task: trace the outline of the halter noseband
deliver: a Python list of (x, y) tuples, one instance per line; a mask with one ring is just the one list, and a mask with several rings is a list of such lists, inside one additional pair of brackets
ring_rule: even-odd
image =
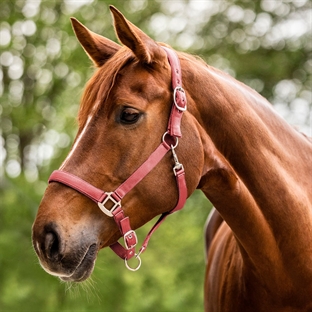
[[(166, 51), (171, 68), (172, 75), (173, 99), (173, 103), (170, 115), (167, 129), (162, 138), (162, 142), (143, 164), (125, 181), (113, 192), (106, 192), (91, 185), (80, 178), (74, 175), (64, 171), (57, 170), (52, 173), (49, 179), (49, 183), (54, 182), (58, 182), (70, 187), (81, 193), (97, 203), (100, 209), (109, 217), (113, 217), (123, 236), (125, 247), (117, 242), (109, 246), (120, 258), (125, 259), (125, 264), (128, 269), (134, 271), (138, 270), (141, 265), (140, 254), (145, 251), (151, 236), (154, 232), (161, 224), (167, 216), (178, 210), (182, 209), (187, 198), (187, 189), (185, 179), (185, 174), (183, 166), (178, 160), (175, 150), (178, 144), (178, 138), (182, 137), (180, 126), (183, 113), (186, 109), (187, 102), (185, 92), (182, 86), (182, 76), (180, 63), (178, 57), (174, 51), (165, 47), (161, 47)], [(178, 201), (175, 208), (165, 213), (163, 213), (147, 235), (138, 253), (135, 253), (135, 247), (138, 241), (136, 234), (131, 228), (129, 218), (125, 216), (124, 212), (121, 208), (121, 200), (132, 189), (156, 166), (169, 150), (171, 150), (175, 164), (173, 170), (176, 179), (179, 195)], [(127, 261), (135, 256), (138, 261), (137, 267), (133, 268), (129, 266)], [(110, 209), (105, 208), (109, 202)]]

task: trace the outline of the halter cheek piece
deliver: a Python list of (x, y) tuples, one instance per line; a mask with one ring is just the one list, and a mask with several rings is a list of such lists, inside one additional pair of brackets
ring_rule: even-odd
[[(120, 258), (125, 259), (125, 264), (128, 269), (134, 271), (138, 270), (141, 265), (140, 255), (146, 249), (151, 236), (154, 232), (161, 224), (167, 216), (178, 210), (182, 209), (187, 198), (187, 189), (185, 179), (185, 174), (183, 166), (178, 160), (175, 150), (178, 144), (178, 138), (182, 137), (180, 126), (183, 113), (186, 109), (187, 102), (185, 92), (182, 86), (182, 76), (180, 63), (178, 57), (174, 51), (165, 47), (161, 47), (166, 51), (171, 68), (172, 76), (173, 98), (173, 103), (170, 115), (167, 129), (162, 138), (162, 142), (143, 164), (124, 182), (113, 192), (105, 192), (95, 187), (76, 176), (64, 171), (57, 170), (52, 173), (49, 179), (49, 183), (54, 182), (58, 182), (70, 187), (83, 194), (98, 204), (99, 208), (109, 217), (113, 217), (123, 236), (124, 240), (124, 246), (117, 242), (109, 246)], [(156, 166), (170, 149), (173, 155), (174, 163), (173, 171), (176, 179), (179, 195), (178, 201), (175, 208), (165, 213), (163, 213), (147, 235), (138, 253), (135, 253), (135, 247), (138, 241), (136, 234), (131, 228), (129, 218), (125, 216), (124, 212), (121, 207), (121, 200), (132, 189)], [(139, 263), (134, 269), (129, 266), (127, 261), (135, 256)], [(108, 202), (110, 208), (107, 208)]]

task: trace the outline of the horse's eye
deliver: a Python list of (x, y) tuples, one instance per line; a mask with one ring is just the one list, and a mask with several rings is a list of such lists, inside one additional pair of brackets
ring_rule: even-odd
[(124, 108), (122, 112), (121, 111), (120, 119), (121, 123), (128, 124), (133, 124), (137, 122), (141, 115), (141, 113), (137, 110), (133, 108), (131, 108), (127, 107), (129, 108)]

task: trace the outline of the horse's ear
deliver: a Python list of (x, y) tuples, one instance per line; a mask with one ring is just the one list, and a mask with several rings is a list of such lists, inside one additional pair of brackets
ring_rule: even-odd
[(109, 6), (111, 11), (114, 19), (114, 26), (118, 37), (121, 43), (122, 43), (131, 49), (138, 59), (146, 63), (150, 63), (160, 57), (165, 55), (164, 51), (160, 47), (157, 43), (137, 27), (126, 19), (121, 12), (113, 6)]
[(110, 40), (91, 31), (77, 20), (76, 18), (71, 18), (72, 25), (77, 38), (88, 55), (93, 62), (98, 66), (102, 65), (112, 56), (120, 49), (120, 45)]

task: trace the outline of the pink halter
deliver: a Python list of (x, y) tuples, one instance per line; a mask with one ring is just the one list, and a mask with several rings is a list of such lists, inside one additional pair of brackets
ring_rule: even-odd
[[(143, 164), (125, 181), (113, 192), (105, 192), (95, 187), (76, 176), (64, 171), (57, 170), (52, 173), (49, 179), (49, 183), (54, 182), (58, 182), (70, 187), (83, 194), (98, 204), (99, 208), (109, 217), (113, 217), (123, 236), (124, 240), (124, 246), (117, 242), (109, 247), (120, 257), (125, 260), (126, 267), (130, 270), (135, 271), (139, 269), (141, 265), (140, 254), (145, 251), (152, 234), (158, 228), (168, 215), (183, 208), (188, 194), (185, 179), (185, 174), (183, 166), (178, 160), (175, 150), (178, 144), (178, 138), (182, 137), (180, 126), (183, 113), (186, 109), (187, 102), (185, 92), (182, 86), (182, 76), (180, 63), (178, 57), (174, 51), (166, 47), (162, 47), (167, 54), (168, 60), (171, 66), (173, 94), (173, 103), (167, 129), (162, 138), (162, 142)], [(163, 213), (147, 235), (138, 253), (134, 251), (138, 241), (136, 234), (131, 228), (129, 218), (125, 216), (121, 206), (121, 199), (140, 182), (159, 162), (170, 149), (171, 149), (175, 164), (173, 170), (176, 180), (179, 193), (179, 198), (175, 207), (168, 212)], [(130, 268), (127, 261), (135, 256), (139, 262), (136, 268)], [(104, 207), (110, 202), (110, 209)]]

